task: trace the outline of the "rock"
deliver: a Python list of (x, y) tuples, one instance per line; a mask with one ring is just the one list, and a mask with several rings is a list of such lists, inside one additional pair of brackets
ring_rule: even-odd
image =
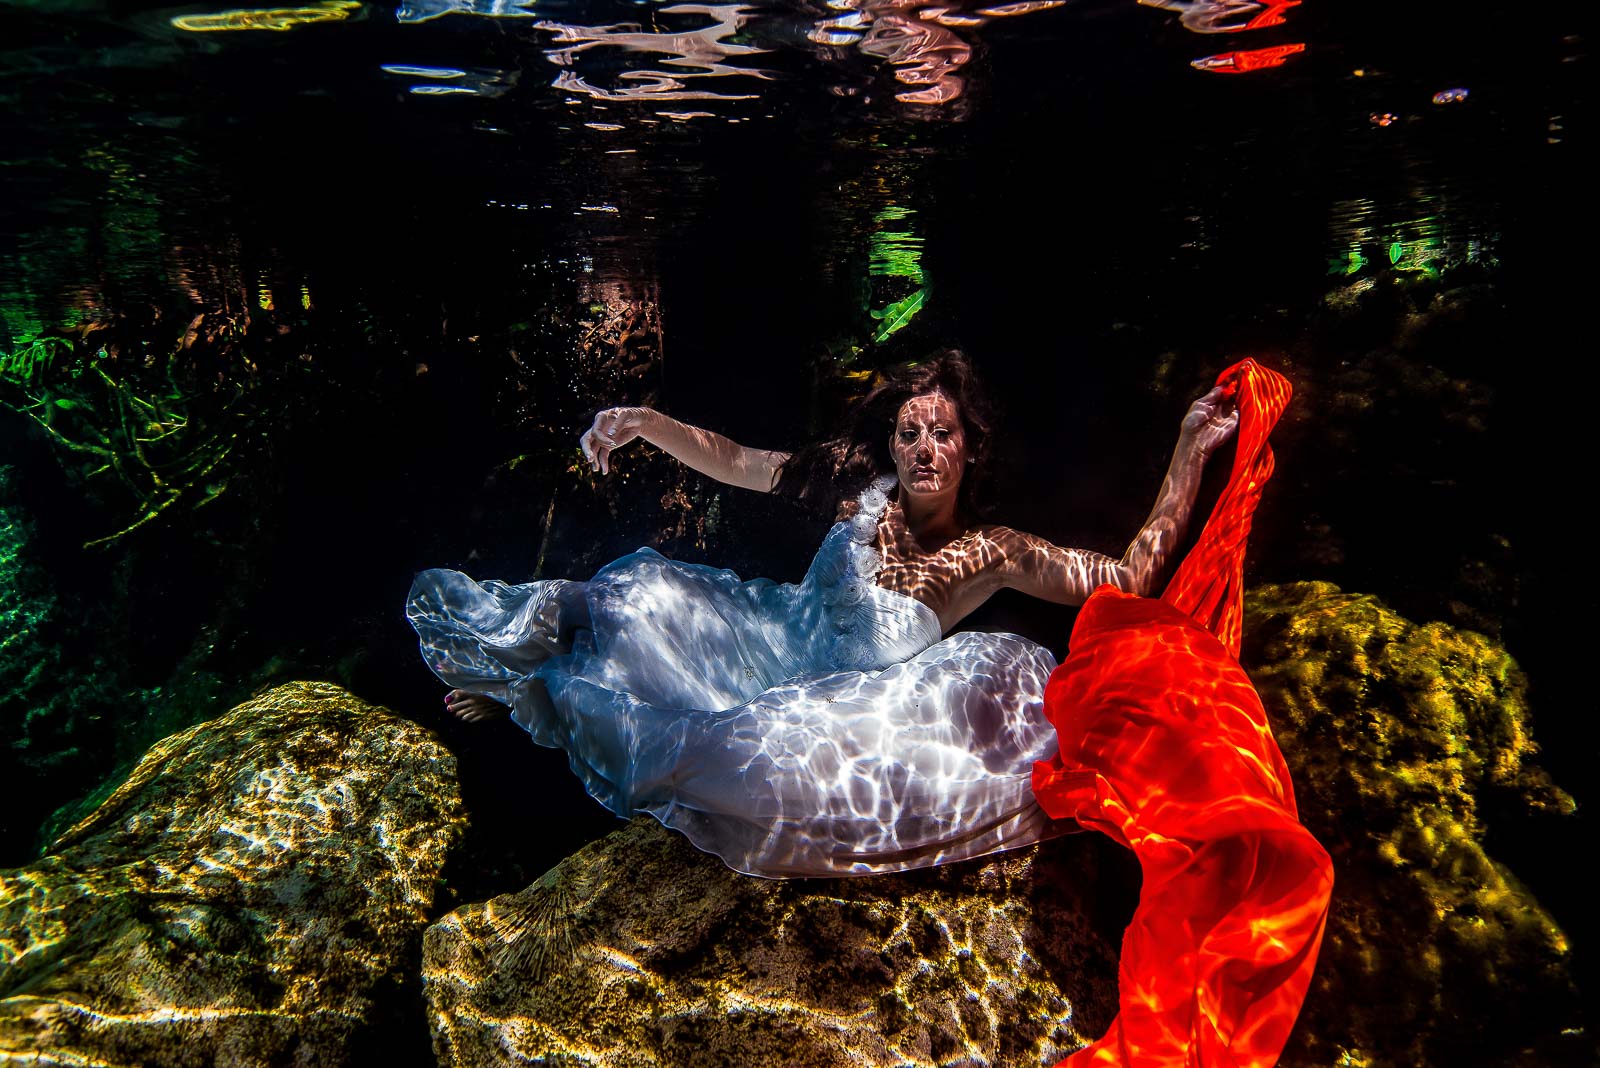
[[(453, 1068), (532, 1063), (622, 1066), (1044, 1065), (1103, 1033), (1116, 1009), (1116, 945), (1138, 893), (1131, 855), (1096, 835), (1077, 836), (998, 858), (895, 877), (777, 883), (740, 876), (644, 818), (573, 855), (523, 892), (461, 908), (430, 928), (424, 939), (424, 984), (438, 1061)], [(1321, 582), (1259, 588), (1248, 599), (1244, 654), (1294, 778), (1301, 817), (1335, 859), (1334, 900), (1316, 977), (1281, 1065), (1586, 1064), (1568, 939), (1526, 888), (1484, 850), (1485, 811), (1562, 821), (1573, 803), (1535, 766), (1523, 677), (1504, 649), (1480, 635), (1440, 624), (1414, 625), (1377, 602)]]
[(1336, 867), (1332, 908), (1314, 984), (1282, 1064), (1402, 1065), (1586, 1063), (1578, 1021), (1569, 940), (1526, 888), (1484, 850), (1485, 812), (1560, 821), (1574, 803), (1536, 767), (1522, 673), (1502, 647), (1480, 635), (1436, 623), (1414, 625), (1369, 596), (1348, 594), (1325, 582), (1256, 588), (1248, 597), (1242, 658), (1256, 684), (1293, 777), (1302, 821), (1328, 850)]
[(461, 908), (429, 928), (424, 941), (424, 984), (438, 1062), (455, 1067), (521, 1064), (716, 1066), (1050, 1065), (1106, 1027), (1115, 1009), (1115, 947), (1127, 915), (1108, 918), (1090, 895), (1109, 879), (1128, 886), (1131, 858), (1091, 836), (1077, 836), (998, 858), (901, 875), (861, 879), (773, 881), (739, 875), (648, 818), (641, 818), (573, 855), (522, 892)]
[(96, 811), (62, 835), (42, 860), (0, 875), (0, 1059), (44, 1065), (331, 1065), (348, 1063), (350, 1037), (372, 1018), (374, 986), (400, 969), (414, 951), (447, 851), (462, 829), (454, 759), (428, 732), (329, 683), (287, 684), (156, 744)]

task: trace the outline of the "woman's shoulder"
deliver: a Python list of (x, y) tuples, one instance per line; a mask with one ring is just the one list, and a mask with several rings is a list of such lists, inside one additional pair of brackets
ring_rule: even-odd
[(1039, 537), (1003, 524), (988, 522), (974, 523), (959, 539), (966, 551), (981, 556), (986, 569), (999, 568), (1014, 562), (1047, 543)]
[(961, 538), (998, 543), (1009, 543), (1029, 536), (1003, 524), (985, 521), (969, 524)]

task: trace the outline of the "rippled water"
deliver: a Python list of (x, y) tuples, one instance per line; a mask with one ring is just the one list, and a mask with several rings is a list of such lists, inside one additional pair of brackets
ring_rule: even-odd
[[(1326, 579), (1383, 597), (1416, 619), (1438, 618), (1500, 636), (1530, 672), (1547, 766), (1582, 801), (1598, 750), (1586, 722), (1585, 640), (1559, 619), (1592, 603), (1561, 514), (1584, 499), (1591, 379), (1579, 326), (1594, 219), (1577, 162), (1589, 137), (1588, 44), (1569, 5), (1497, 13), (1442, 3), (1054, 0), (991, 5), (860, 0), (774, 4), (410, 0), (396, 7), (342, 0), (248, 10), (58, 0), (0, 4), (0, 352), (11, 374), (0, 407), (5, 500), (26, 525), (30, 567), (14, 610), (48, 620), (49, 652), (29, 655), (79, 695), (76, 719), (34, 717), (5, 770), (26, 796), (4, 814), (1, 864), (30, 856), (47, 821), (158, 737), (278, 678), (329, 677), (441, 730), (463, 759), (483, 888), (514, 886), (609, 824), (549, 754), (444, 721), (399, 609), (412, 572), (436, 564), (510, 578), (578, 573), (642, 544), (753, 574), (797, 578), (821, 528), (783, 505), (712, 487), (640, 453), (603, 487), (572, 467), (577, 434), (602, 404), (649, 402), (753, 444), (788, 448), (825, 426), (835, 399), (893, 357), (959, 339), (993, 383), (1007, 416), (1000, 517), (1063, 542), (1116, 551), (1147, 509), (1182, 406), (1219, 367), (1246, 353), (1283, 367), (1299, 390), (1251, 561), (1256, 580)], [(1571, 930), (1584, 929), (1585, 895), (1549, 860), (1572, 848), (1508, 827), (1500, 847)], [(1060, 651), (1071, 613), (1000, 597), (973, 624), (1023, 630)], [(54, 687), (12, 666), (13, 710), (48, 699)], [(528, 827), (527, 794), (572, 819)], [(48, 337), (89, 344), (100, 364), (73, 362)]]

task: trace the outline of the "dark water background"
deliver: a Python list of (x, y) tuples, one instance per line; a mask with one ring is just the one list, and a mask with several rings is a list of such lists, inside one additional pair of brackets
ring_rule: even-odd
[[(1062, 542), (1118, 553), (1149, 507), (1185, 404), (1235, 358), (1252, 354), (1289, 374), (1299, 398), (1276, 439), (1280, 467), (1253, 537), (1252, 581), (1321, 579), (1380, 596), (1413, 620), (1440, 619), (1499, 637), (1528, 672), (1543, 765), (1583, 804), (1598, 751), (1589, 664), (1593, 353), (1586, 334), (1595, 216), (1579, 161), (1590, 138), (1587, 42), (1572, 3), (1512, 9), (1309, 0), (1275, 26), (1229, 34), (1196, 34), (1172, 12), (1105, 0), (972, 21), (937, 56), (972, 50), (944, 104), (909, 103), (884, 58), (807, 37), (840, 11), (816, 5), (673, 9), (654, 4), (549, 4), (528, 17), (417, 16), (375, 4), (284, 32), (185, 33), (170, 22), (201, 8), (67, 2), (0, 5), (0, 306), (12, 347), (64, 327), (114, 323), (128, 367), (141, 337), (168, 349), (194, 315), (253, 318), (235, 359), (206, 372), (236, 392), (237, 448), (179, 507), (103, 546), (137, 511), (26, 417), (0, 407), (6, 503), (31, 522), (30, 556), (53, 590), (54, 671), (100, 681), (83, 708), (52, 711), (1, 771), (13, 795), (0, 816), (0, 865), (31, 858), (50, 819), (160, 737), (278, 679), (329, 677), (439, 731), (458, 753), (474, 828), (451, 888), (464, 901), (515, 888), (614, 822), (566, 774), (562, 755), (532, 748), (511, 725), (467, 729), (446, 720), (400, 609), (413, 572), (436, 565), (510, 579), (580, 574), (642, 544), (750, 574), (797, 580), (828, 518), (681, 474), (640, 448), (603, 487), (570, 469), (577, 436), (598, 406), (644, 401), (753, 445), (789, 448), (824, 428), (855, 373), (955, 339), (990, 380), (1004, 413), (998, 519)], [(1593, 817), (1490, 820), (1489, 852), (1527, 881), (1573, 937), (1581, 976), (1591, 990), (1590, 885), (1572, 873), (1593, 846)], [(926, 309), (882, 346), (869, 313), (907, 295), (906, 279), (873, 273), (872, 234), (894, 231), (921, 253)], [(1064, 646), (1072, 612), (1001, 595), (969, 622)], [(630, 300), (653, 322), (646, 342), (607, 364), (582, 339)], [(668, 36), (727, 21), (725, 73), (665, 63)], [(1232, 75), (1192, 66), (1204, 56), (1304, 43), (1279, 67)], [(633, 99), (641, 70), (678, 75), (698, 99)], [(575, 30), (623, 23), (657, 34), (632, 51)], [(0, 683), (38, 709), (51, 687), (18, 677)], [(462, 71), (450, 80), (403, 72), (408, 66)]]

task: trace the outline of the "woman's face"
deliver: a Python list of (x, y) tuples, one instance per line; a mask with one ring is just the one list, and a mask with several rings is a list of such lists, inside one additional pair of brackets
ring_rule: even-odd
[(968, 457), (962, 423), (955, 403), (941, 391), (913, 397), (902, 406), (898, 414), (890, 446), (902, 491), (918, 496), (953, 493), (959, 486)]

